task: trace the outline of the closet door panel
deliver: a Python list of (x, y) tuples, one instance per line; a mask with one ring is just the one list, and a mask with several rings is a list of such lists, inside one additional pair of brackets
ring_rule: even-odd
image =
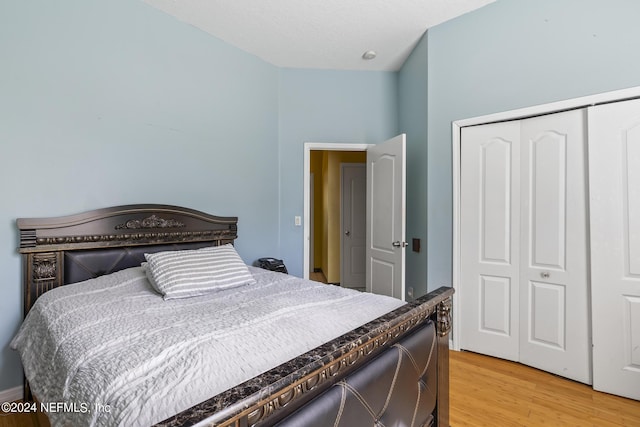
[(545, 346), (562, 351), (566, 350), (565, 331), (566, 308), (565, 293), (565, 286), (561, 284), (545, 283), (534, 281), (529, 281), (528, 285), (529, 289), (528, 297), (529, 301), (528, 313), (529, 317), (529, 340), (538, 345)]
[(511, 336), (511, 323), (510, 319), (511, 305), (510, 299), (512, 283), (510, 277), (502, 277), (496, 276), (480, 275), (480, 288), (479, 317), (480, 321), (479, 330), (485, 332), (497, 334), (507, 337)]
[(627, 275), (636, 278), (640, 278), (640, 163), (640, 123), (636, 123), (634, 126), (626, 131), (625, 138), (626, 140), (624, 158), (624, 166), (623, 209), (626, 225), (625, 240), (625, 258)]
[(520, 362), (582, 382), (591, 383), (591, 370), (588, 299), (587, 252), (587, 218), (585, 161), (586, 139), (584, 110), (577, 110), (522, 120), (521, 205), (520, 317)]
[(594, 389), (640, 400), (640, 100), (632, 100), (593, 107), (589, 108), (589, 163), (592, 300), (593, 326), (593, 379)]
[(480, 168), (479, 172), (480, 184), (478, 196), (481, 204), (480, 209), (480, 233), (481, 263), (492, 263), (509, 264), (511, 259), (510, 247), (511, 199), (511, 162), (512, 142), (501, 138), (495, 138), (479, 146), (480, 158)]
[(461, 277), (459, 291), (457, 295), (461, 302), (461, 335), (460, 342), (462, 348), (511, 360), (518, 360), (518, 327), (519, 225), (519, 143), (520, 127), (518, 122), (507, 122), (466, 128), (462, 128), (461, 151), (461, 233), (464, 237), (461, 247)]
[[(530, 212), (528, 225), (530, 248), (529, 253), (530, 257), (529, 261), (530, 265), (541, 268), (551, 268), (564, 271), (565, 267), (566, 247), (566, 206), (567, 190), (566, 185), (567, 163), (566, 155), (567, 145), (567, 135), (551, 130), (536, 133), (534, 139), (527, 141), (529, 162), (528, 167), (528, 191)], [(527, 128), (534, 126), (527, 123)]]

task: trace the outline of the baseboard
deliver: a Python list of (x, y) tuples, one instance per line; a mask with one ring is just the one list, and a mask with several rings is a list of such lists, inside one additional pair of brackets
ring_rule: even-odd
[(10, 402), (22, 399), (23, 397), (23, 386), (18, 386), (13, 388), (0, 391), (0, 402)]

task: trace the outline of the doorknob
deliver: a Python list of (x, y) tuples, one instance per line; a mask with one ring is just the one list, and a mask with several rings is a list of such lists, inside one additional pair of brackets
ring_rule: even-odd
[(346, 232), (345, 230), (345, 235), (348, 236), (350, 236), (350, 232), (348, 229)]
[(550, 273), (545, 271), (543, 272), (540, 273), (540, 274), (542, 278), (546, 279), (550, 277)]
[(406, 242), (404, 242), (396, 241), (392, 243), (393, 248), (394, 247), (405, 247), (409, 244)]

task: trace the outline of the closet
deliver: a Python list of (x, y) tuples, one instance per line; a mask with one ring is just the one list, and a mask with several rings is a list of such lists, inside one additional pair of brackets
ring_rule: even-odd
[(459, 348), (519, 362), (581, 382), (594, 385), (595, 389), (640, 400), (640, 99), (586, 107), (528, 118), (469, 126), (460, 128), (459, 227)]
[(587, 240), (585, 153), (585, 110), (576, 110), (528, 119), (463, 128), (461, 143), (461, 235), (465, 238), (461, 250), (461, 283), (465, 284), (462, 306), (463, 348), (519, 362), (582, 382), (591, 383), (587, 264)]

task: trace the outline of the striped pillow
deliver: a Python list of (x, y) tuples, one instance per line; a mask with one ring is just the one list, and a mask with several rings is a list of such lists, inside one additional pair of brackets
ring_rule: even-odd
[(155, 289), (163, 295), (165, 300), (195, 296), (248, 284), (256, 284), (255, 280), (231, 243), (223, 246), (209, 247), (196, 250), (170, 251), (144, 255), (147, 262), (146, 270), (149, 280)]

